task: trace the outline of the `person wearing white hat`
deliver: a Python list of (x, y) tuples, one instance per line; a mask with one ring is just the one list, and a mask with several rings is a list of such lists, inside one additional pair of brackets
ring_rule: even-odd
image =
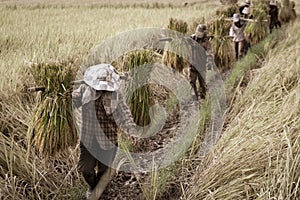
[(240, 19), (240, 15), (237, 13), (235, 13), (232, 18), (233, 22), (231, 27), (230, 29), (229, 36), (233, 38), (233, 42), (235, 51), (236, 59), (238, 60), (243, 57), (244, 53), (244, 45), (245, 43), (244, 30), (246, 26), (246, 22)]
[(243, 11), (245, 7), (250, 8), (251, 2), (250, 0), (246, 0), (239, 8), (239, 11), (240, 15), (243, 15)]
[(254, 16), (250, 15), (250, 7), (244, 7), (243, 11), (242, 12), (241, 16), (246, 19), (252, 19), (253, 17)]
[(136, 125), (133, 120), (130, 110), (124, 101), (122, 95), (118, 92), (120, 76), (111, 64), (100, 64), (89, 67), (84, 74), (84, 83), (79, 86), (79, 88), (73, 91), (72, 96), (73, 104), (75, 108), (81, 107), (80, 126), (80, 155), (78, 163), (78, 170), (83, 176), (88, 185), (88, 189), (86, 193), (86, 198), (89, 198), (101, 177), (110, 167), (115, 157), (118, 144), (118, 133), (119, 127), (123, 130), (132, 135), (136, 135)]

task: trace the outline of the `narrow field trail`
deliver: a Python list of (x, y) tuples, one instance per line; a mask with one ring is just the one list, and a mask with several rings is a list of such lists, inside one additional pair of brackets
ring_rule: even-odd
[[(209, 152), (210, 150), (215, 144), (220, 136), (223, 125), (223, 117), (226, 107), (226, 99), (223, 85), (223, 81), (229, 76), (229, 72), (225, 72), (221, 74), (217, 73), (212, 73), (207, 82), (213, 107), (213, 115), (212, 122), (206, 131), (206, 134), (204, 138), (199, 156), (202, 156)], [(101, 197), (100, 200), (124, 200), (141, 200), (145, 199), (141, 185), (145, 188), (150, 183), (151, 173), (137, 173), (137, 174), (119, 171), (108, 185)], [(181, 128), (180, 119), (181, 117), (188, 119), (190, 113), (182, 113), (182, 117), (177, 111), (173, 111), (168, 117), (163, 129), (157, 134), (151, 137), (140, 140), (135, 149), (136, 151), (149, 152), (157, 151), (161, 149), (169, 142), (173, 139), (177, 131)], [(168, 199), (176, 199), (180, 198), (175, 195), (177, 197), (168, 197)], [(192, 104), (187, 104), (189, 108), (196, 106)], [(152, 162), (147, 164), (151, 166)], [(180, 188), (178, 188), (178, 192), (180, 192)], [(160, 102), (164, 104), (166, 102)], [(183, 110), (189, 110), (188, 108)]]

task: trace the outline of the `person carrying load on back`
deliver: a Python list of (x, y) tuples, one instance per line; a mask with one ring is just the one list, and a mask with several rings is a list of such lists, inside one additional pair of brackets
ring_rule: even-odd
[[(211, 71), (214, 66), (215, 68), (214, 56), (211, 43), (209, 40), (210, 39), (207, 35), (206, 30), (206, 26), (203, 24), (199, 24), (196, 28), (195, 33), (191, 35), (191, 38), (203, 47), (206, 53), (206, 59), (207, 57), (206, 64), (206, 69)], [(196, 94), (196, 98), (198, 99), (198, 95), (196, 83), (197, 79), (198, 79), (202, 92), (201, 90), (200, 94), (201, 98), (205, 98), (206, 93), (207, 91), (207, 87), (205, 82), (205, 78), (203, 78), (198, 70), (192, 65), (190, 65), (190, 71), (189, 75), (190, 83)]]
[(97, 185), (101, 177), (105, 174), (112, 164), (116, 154), (118, 143), (118, 135), (119, 127), (132, 135), (136, 135), (136, 125), (133, 120), (130, 110), (124, 101), (124, 98), (118, 90), (119, 86), (119, 75), (114, 68), (114, 67), (108, 64), (99, 64), (88, 68), (84, 74), (84, 83), (79, 86), (79, 88), (73, 91), (72, 96), (73, 104), (75, 108), (81, 107), (81, 120), (77, 120), (80, 122), (80, 155), (78, 163), (78, 170), (83, 176), (88, 185), (88, 189), (86, 193), (86, 198), (88, 199)]
[(272, 33), (273, 28), (279, 28), (281, 27), (281, 23), (278, 18), (279, 13), (277, 4), (276, 4), (275, 0), (271, 0), (269, 3), (269, 11), (270, 23), (269, 25), (270, 33)]
[[(250, 7), (244, 7), (243, 11), (241, 12), (244, 13), (240, 16), (244, 18), (243, 19), (247, 20), (248, 19), (253, 19), (253, 15), (250, 14)], [(250, 43), (245, 39), (244, 44), (244, 53), (243, 51), (244, 55), (245, 55), (250, 47)], [(245, 21), (243, 22), (247, 24), (249, 22)]]
[(230, 29), (229, 36), (233, 38), (234, 49), (235, 49), (236, 60), (238, 60), (242, 58), (244, 54), (244, 49), (245, 41), (244, 30), (246, 26), (246, 22), (245, 21), (240, 19), (240, 15), (237, 13), (235, 13), (232, 18), (233, 22), (231, 27)]

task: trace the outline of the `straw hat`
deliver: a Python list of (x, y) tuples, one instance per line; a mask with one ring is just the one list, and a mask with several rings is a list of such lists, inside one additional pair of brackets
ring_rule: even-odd
[(86, 84), (90, 86), (94, 89), (97, 90), (114, 91), (118, 90), (119, 86), (119, 81), (120, 77), (118, 73), (112, 65), (108, 64), (98, 64), (100, 65), (95, 65), (90, 67), (85, 71), (83, 80)]
[(233, 20), (233, 22), (238, 22), (240, 19), (240, 15), (237, 13), (235, 13), (232, 18)]

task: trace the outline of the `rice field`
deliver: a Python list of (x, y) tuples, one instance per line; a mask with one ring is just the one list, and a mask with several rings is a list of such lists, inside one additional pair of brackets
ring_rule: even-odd
[[(188, 23), (188, 34), (192, 33), (195, 22), (204, 19), (210, 20), (221, 6), (220, 1), (197, 1), (169, 0), (159, 3), (149, 0), (117, 1), (101, 0), (67, 0), (63, 2), (56, 0), (0, 0), (0, 147), (0, 199), (77, 199), (85, 190), (84, 181), (76, 170), (78, 155), (77, 147), (68, 148), (66, 153), (59, 154), (46, 160), (32, 150), (27, 150), (28, 144), (26, 137), (34, 109), (38, 106), (40, 96), (26, 93), (26, 88), (35, 85), (37, 80), (30, 71), (30, 66), (41, 64), (47, 66), (57, 60), (71, 61), (76, 60), (76, 68), (85, 58), (91, 49), (107, 38), (125, 31), (150, 27), (167, 28), (170, 18), (180, 19)], [(245, 91), (238, 86), (235, 92), (235, 101), (228, 113), (228, 123), (222, 138), (212, 153), (203, 159), (189, 180), (188, 186), (182, 187), (182, 199), (295, 199), (299, 198), (299, 162), (299, 95), (299, 44), (298, 39), (300, 27), (297, 21), (287, 29), (286, 39), (268, 54), (262, 69), (255, 72), (255, 76)], [(296, 0), (296, 10), (299, 11), (300, 0)], [(187, 159), (187, 165), (194, 164)], [(70, 106), (66, 102), (65, 107)]]
[[(202, 5), (182, 7), (182, 1), (170, 2), (164, 5), (149, 1), (142, 2), (118, 1), (114, 4), (109, 1), (63, 1), (42, 1), (0, 1), (0, 95), (0, 132), (1, 155), (0, 164), (0, 199), (76, 199), (84, 193), (85, 187), (82, 177), (77, 174), (76, 167), (78, 156), (78, 148), (71, 148), (65, 153), (52, 156), (46, 160), (36, 153), (33, 148), (26, 150), (32, 144), (25, 138), (32, 121), (32, 115), (41, 100), (39, 95), (26, 93), (26, 88), (38, 84), (38, 80), (30, 71), (33, 66), (49, 66), (58, 61), (75, 61), (77, 67), (89, 52), (93, 48), (107, 38), (125, 31), (150, 27), (167, 28), (170, 17), (181, 19), (191, 23), (202, 17), (208, 17), (214, 13), (216, 1)], [(33, 141), (39, 142), (43, 140), (33, 136)], [(44, 148), (46, 144), (40, 143), (40, 147)], [(48, 150), (55, 146), (48, 145)], [(39, 153), (45, 153), (42, 148)], [(56, 110), (53, 114), (60, 114)]]

